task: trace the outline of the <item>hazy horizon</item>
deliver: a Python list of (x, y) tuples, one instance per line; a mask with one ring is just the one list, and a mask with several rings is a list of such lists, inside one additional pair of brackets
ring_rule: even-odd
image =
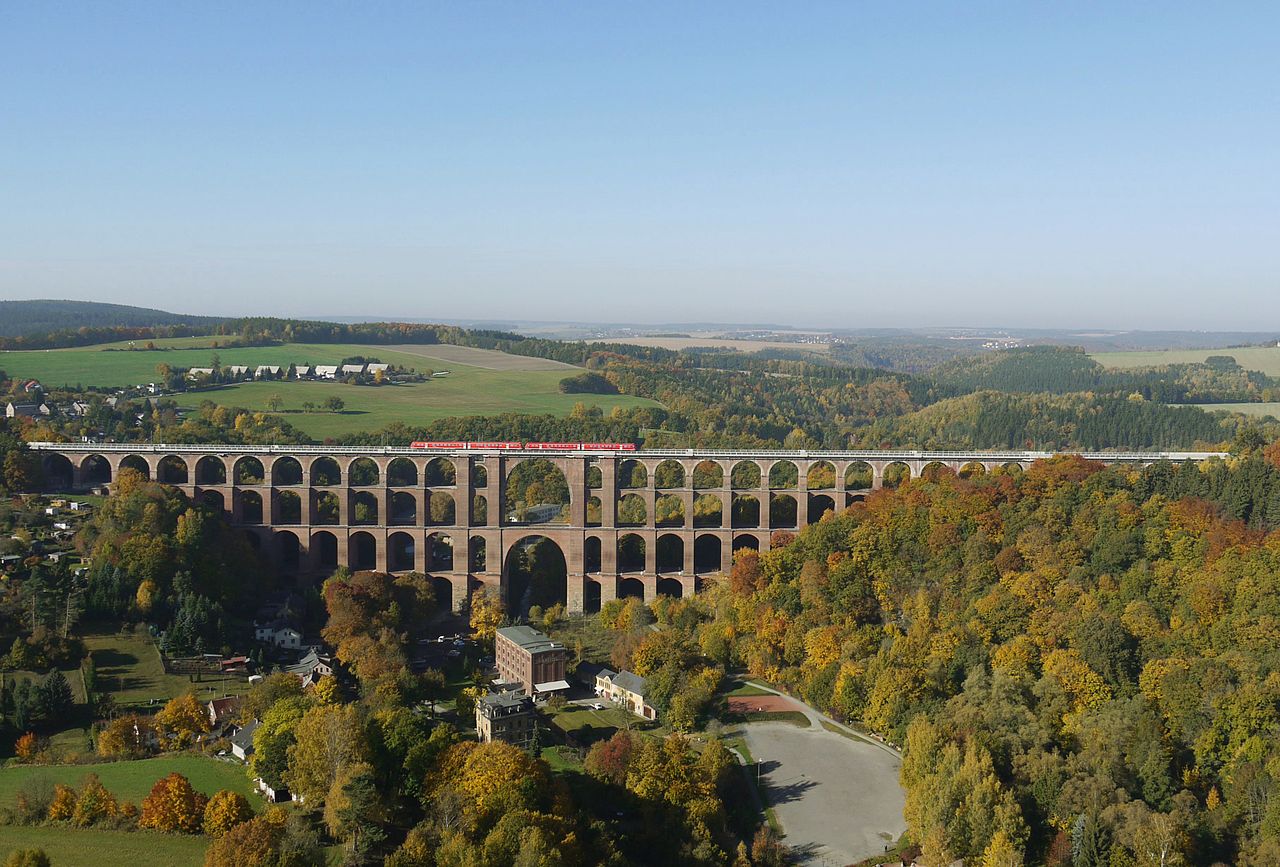
[(292, 3), (238, 7), (129, 3), (11, 4), (0, 10), (0, 195), (0, 298), (65, 298), (131, 304), (195, 314), (659, 324), (698, 321), (821, 328), (928, 327), (1264, 331), (1280, 312), (1280, 180), (1273, 148), (1280, 132), (1274, 87), (1280, 63), (1272, 44), (1280, 10), (1268, 4), (1069, 7), (986, 4), (723, 4), (626, 7)]

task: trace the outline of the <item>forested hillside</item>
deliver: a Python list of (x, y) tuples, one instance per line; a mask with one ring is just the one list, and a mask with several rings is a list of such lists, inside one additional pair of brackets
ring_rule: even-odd
[(1132, 471), (1065, 458), (1039, 463), (1026, 473), (960, 480), (947, 472), (875, 495), (866, 503), (809, 527), (783, 548), (739, 555), (729, 580), (708, 600), (715, 617), (700, 628), (700, 645), (710, 657), (795, 689), (810, 702), (906, 745), (902, 769), (910, 831), (932, 865), (961, 857), (985, 864), (1046, 863), (1058, 865), (1205, 864), (1277, 864), (1280, 852), (1280, 447), (1229, 461)]
[(204, 330), (210, 329), (222, 320), (216, 317), (175, 314), (160, 310), (115, 304), (66, 300), (0, 300), (0, 337), (15, 337), (25, 335), (46, 335), (53, 332), (76, 331), (83, 328), (93, 329), (108, 328), (134, 328), (184, 325)]

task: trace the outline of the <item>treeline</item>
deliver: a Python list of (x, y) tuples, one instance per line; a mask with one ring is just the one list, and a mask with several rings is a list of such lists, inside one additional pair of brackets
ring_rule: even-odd
[(992, 390), (1010, 393), (1053, 393), (1090, 392), (1137, 395), (1152, 401), (1170, 403), (1198, 403), (1268, 401), (1280, 398), (1280, 381), (1257, 371), (1245, 371), (1230, 355), (1213, 357), (1206, 363), (1174, 364), (1156, 367), (1128, 369), (1105, 368), (1078, 348), (1037, 346), (984, 353), (941, 365), (927, 374), (942, 387), (961, 391)]
[(697, 628), (705, 655), (793, 689), (817, 706), (904, 745), (902, 772), (909, 832), (929, 863), (1041, 864), (1086, 867), (1164, 863), (1265, 865), (1280, 861), (1280, 574), (1280, 446), (1200, 466), (1157, 465), (1140, 472), (1067, 458), (1038, 463), (1024, 474), (997, 474), (964, 481), (946, 471), (883, 493), (802, 531), (792, 542), (763, 554), (741, 553), (729, 577), (706, 601), (714, 618)]
[(26, 348), (35, 349), (56, 346), (70, 346), (118, 340), (143, 339), (159, 336), (187, 336), (206, 333), (223, 320), (217, 317), (193, 316), (125, 305), (65, 300), (0, 300), (0, 349)]

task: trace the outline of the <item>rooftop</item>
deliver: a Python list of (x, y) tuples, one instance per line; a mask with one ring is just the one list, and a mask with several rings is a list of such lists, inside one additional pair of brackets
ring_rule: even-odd
[(511, 641), (531, 653), (544, 650), (557, 649), (563, 649), (563, 645), (559, 644), (543, 633), (526, 625), (518, 625), (498, 629), (497, 633), (506, 639)]

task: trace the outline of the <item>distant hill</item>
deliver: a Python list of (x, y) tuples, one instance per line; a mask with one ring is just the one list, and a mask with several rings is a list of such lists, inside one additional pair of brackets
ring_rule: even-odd
[(125, 305), (82, 301), (41, 299), (37, 300), (0, 300), (0, 337), (13, 337), (78, 329), (83, 327), (96, 328), (166, 326), (184, 325), (196, 327), (203, 326), (212, 327), (225, 320), (217, 317), (194, 316)]

